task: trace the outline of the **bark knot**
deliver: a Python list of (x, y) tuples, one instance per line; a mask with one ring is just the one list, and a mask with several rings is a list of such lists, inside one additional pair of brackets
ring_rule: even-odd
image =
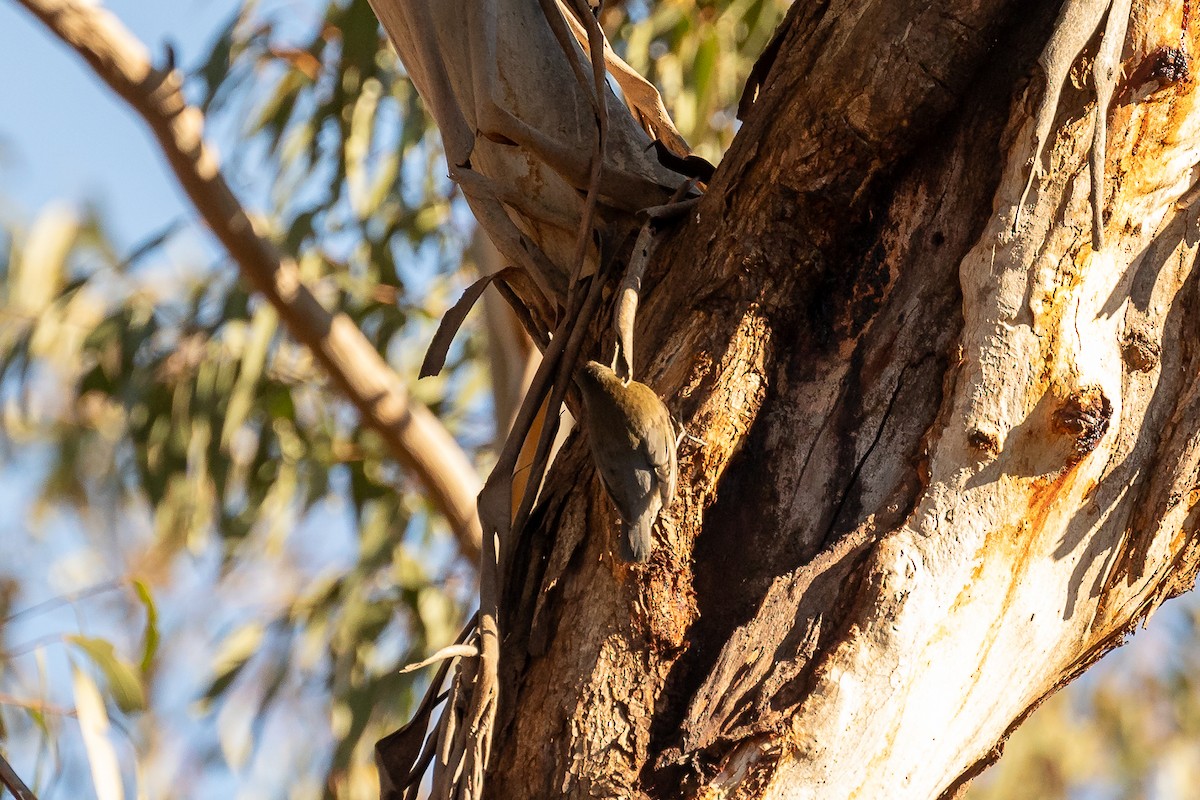
[(1185, 50), (1181, 47), (1164, 47), (1159, 49), (1151, 56), (1152, 60), (1149, 75), (1149, 80), (1158, 80), (1173, 84), (1187, 80), (1190, 73), (1190, 60)]
[(993, 456), (999, 453), (999, 439), (997, 434), (993, 431), (987, 430), (977, 427), (972, 427), (967, 434), (967, 439), (968, 443), (973, 449), (982, 453), (988, 456)]
[(1132, 371), (1139, 372), (1147, 372), (1155, 368), (1159, 363), (1161, 355), (1161, 347), (1159, 343), (1150, 339), (1143, 331), (1136, 331), (1129, 335), (1122, 345), (1122, 355), (1125, 362)]
[(1053, 423), (1056, 430), (1073, 438), (1074, 461), (1077, 461), (1094, 450), (1108, 430), (1112, 412), (1112, 404), (1099, 386), (1092, 385), (1084, 387), (1073, 393), (1053, 415)]

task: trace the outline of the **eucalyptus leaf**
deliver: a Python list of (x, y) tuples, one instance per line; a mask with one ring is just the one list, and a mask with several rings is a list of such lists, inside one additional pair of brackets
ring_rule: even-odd
[(143, 649), (141, 661), (139, 666), (143, 675), (148, 675), (157, 653), (160, 640), (160, 634), (158, 622), (158, 611), (149, 587), (145, 582), (139, 579), (133, 579), (132, 585), (138, 598), (142, 604), (146, 615), (146, 623), (143, 638)]
[(145, 688), (136, 670), (127, 662), (118, 656), (112, 643), (102, 639), (82, 636), (68, 636), (67, 640), (92, 661), (105, 677), (109, 694), (120, 709), (127, 713), (146, 710), (146, 695)]

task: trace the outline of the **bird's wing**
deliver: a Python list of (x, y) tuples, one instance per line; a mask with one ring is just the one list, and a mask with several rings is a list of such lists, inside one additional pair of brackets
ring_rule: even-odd
[(663, 507), (668, 506), (673, 500), (675, 495), (677, 470), (676, 455), (673, 445), (669, 449), (669, 463), (655, 466), (659, 487), (659, 494)]
[(676, 487), (677, 465), (676, 445), (673, 422), (664, 407), (662, 424), (654, 426), (647, 432), (647, 437), (643, 443), (644, 452), (656, 475), (658, 492), (664, 507), (670, 504), (674, 497)]
[(627, 521), (637, 518), (647, 506), (654, 482), (651, 470), (637, 468), (613, 469), (614, 465), (607, 462), (597, 470), (604, 488), (621, 513), (621, 517)]

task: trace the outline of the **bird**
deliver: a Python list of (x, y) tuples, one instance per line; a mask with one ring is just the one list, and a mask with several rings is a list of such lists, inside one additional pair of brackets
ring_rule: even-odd
[(677, 445), (673, 421), (664, 403), (649, 386), (634, 380), (623, 380), (609, 367), (596, 361), (588, 361), (579, 371), (576, 378), (585, 406), (585, 425), (593, 458), (606, 493), (615, 504), (622, 522), (618, 553), (625, 562), (647, 563), (653, 550), (652, 528), (661, 510), (673, 501), (677, 477)]

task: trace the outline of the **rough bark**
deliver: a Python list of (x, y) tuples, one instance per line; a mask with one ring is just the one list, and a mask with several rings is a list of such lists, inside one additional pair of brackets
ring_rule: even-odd
[[(931, 797), (954, 794), (999, 752), (1006, 733), (1043, 699), (1116, 645), (1165, 598), (1191, 587), (1197, 568), (1195, 504), (1200, 466), (1200, 391), (1192, 320), (1197, 229), (1192, 184), (1200, 161), (1190, 6), (1147, 0), (1111, 3), (1070, 0), (1065, 10), (1017, 0), (946, 2), (834, 0), (795, 5), (756, 75), (762, 89), (706, 196), (660, 253), (643, 287), (636, 374), (657, 388), (697, 440), (681, 445), (679, 492), (647, 568), (629, 568), (611, 557), (617, 523), (578, 439), (561, 452), (505, 588), (500, 722), (488, 787), (493, 797)], [(512, 78), (516, 93), (564, 91), (563, 85)], [(395, 39), (399, 0), (375, 0)], [(465, 158), (479, 138), (460, 124), (455, 151)], [(397, 41), (401, 54), (424, 34), (410, 26)], [(488, 220), (521, 211), (500, 197)], [(543, 250), (555, 264), (563, 248), (551, 241)]]

